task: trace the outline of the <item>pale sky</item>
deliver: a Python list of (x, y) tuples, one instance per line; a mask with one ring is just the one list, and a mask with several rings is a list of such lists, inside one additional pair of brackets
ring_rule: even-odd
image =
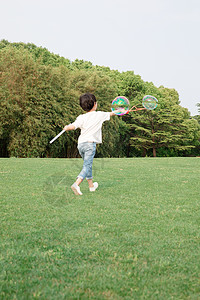
[(46, 47), (49, 51), (71, 60), (80, 59), (90, 61), (95, 65), (104, 65), (116, 70), (123, 71), (131, 70), (141, 76), (143, 80), (153, 82), (158, 88), (161, 84), (169, 88), (175, 88), (179, 93), (182, 106), (188, 108), (192, 115), (198, 114), (196, 104), (200, 102), (199, 88), (200, 84), (200, 0), (56, 0), (0, 0), (0, 39), (5, 39), (11, 42), (33, 43), (38, 46)]

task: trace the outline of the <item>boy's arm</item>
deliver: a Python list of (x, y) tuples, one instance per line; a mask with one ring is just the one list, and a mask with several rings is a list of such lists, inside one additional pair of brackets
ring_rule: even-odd
[(126, 112), (124, 113), (128, 112), (123, 108), (119, 109), (118, 109), (114, 111), (110, 112), (110, 116), (118, 115), (114, 112)]
[(71, 124), (67, 125), (64, 127), (65, 132), (66, 131), (75, 130), (75, 126)]

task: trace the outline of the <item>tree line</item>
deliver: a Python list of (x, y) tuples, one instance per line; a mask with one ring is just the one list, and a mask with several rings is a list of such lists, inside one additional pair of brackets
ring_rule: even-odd
[(111, 122), (105, 122), (103, 128), (103, 144), (97, 146), (97, 157), (120, 157), (143, 156), (173, 156), (200, 155), (200, 126), (199, 116), (191, 117), (188, 110), (180, 106), (179, 96), (176, 90), (163, 87), (157, 87), (151, 82), (145, 82), (132, 71), (123, 72), (100, 66), (95, 66), (90, 62), (76, 59), (74, 62), (49, 52), (46, 48), (38, 47), (33, 44), (13, 43), (4, 40), (0, 41), (0, 100), (1, 104), (0, 117), (0, 156), (9, 157), (78, 157), (77, 140), (80, 132), (78, 130), (64, 134), (50, 146), (49, 141), (62, 130), (65, 125), (74, 121), (79, 114), (83, 113), (79, 105), (79, 95), (88, 92), (95, 94), (98, 101), (98, 109), (110, 112), (112, 100), (118, 95), (122, 95), (128, 98), (131, 105), (141, 106), (143, 96), (149, 94), (154, 95), (159, 101), (156, 111), (142, 111), (119, 117), (112, 118)]

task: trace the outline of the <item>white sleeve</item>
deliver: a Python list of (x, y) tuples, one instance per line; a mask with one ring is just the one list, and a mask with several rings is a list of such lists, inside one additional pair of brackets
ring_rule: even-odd
[(74, 129), (81, 128), (83, 121), (81, 117), (81, 115), (77, 117), (77, 119), (71, 124), (76, 128)]
[(103, 122), (106, 121), (110, 120), (110, 112), (106, 112), (101, 111), (97, 112), (100, 113), (101, 119)]

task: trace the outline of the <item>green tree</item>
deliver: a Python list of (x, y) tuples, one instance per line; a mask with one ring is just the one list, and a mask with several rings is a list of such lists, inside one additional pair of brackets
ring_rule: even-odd
[[(1, 145), (7, 149), (9, 155), (14, 156), (27, 157), (40, 156), (68, 156), (75, 157), (78, 155), (77, 146), (78, 131), (72, 132), (65, 134), (53, 144), (49, 146), (49, 140), (54, 136), (67, 124), (73, 122), (78, 115), (83, 112), (79, 105), (79, 97), (81, 93), (90, 92), (95, 93), (101, 110), (110, 110), (110, 105), (111, 101), (117, 94), (116, 90), (117, 88), (111, 78), (101, 72), (94, 69), (88, 70), (70, 70), (64, 66), (52, 67), (54, 66), (41, 64), (41, 60), (35, 60), (27, 49), (15, 48), (9, 45), (1, 49), (0, 66), (0, 81), (1, 85), (0, 92), (1, 105), (0, 118), (1, 125), (0, 135)], [(98, 155), (115, 155), (116, 140), (118, 142), (118, 133), (116, 129), (119, 123), (118, 117), (106, 125), (104, 129), (105, 148), (99, 147)]]
[(193, 118), (197, 120), (200, 125), (200, 103), (197, 104), (199, 114), (193, 117)]
[(1, 75), (0, 79), (1, 83), (0, 95), (1, 101), (1, 110), (0, 114), (1, 124), (1, 139), (7, 140), (8, 150), (10, 155), (23, 157), (30, 156), (42, 156), (46, 150), (46, 145), (51, 132), (53, 132), (51, 123), (52, 115), (58, 115), (59, 107), (55, 99), (54, 90), (53, 92), (51, 83), (53, 75), (51, 67), (46, 67), (35, 62), (29, 53), (25, 50), (22, 51), (14, 48), (6, 48), (1, 51), (1, 58), (0, 65)]
[(154, 95), (159, 101), (158, 108), (154, 111), (142, 111), (119, 117), (114, 118), (103, 126), (103, 135), (104, 143), (97, 148), (97, 156), (130, 156), (153, 153), (153, 156), (160, 155), (189, 155), (199, 152), (199, 115), (191, 118), (188, 110), (181, 107), (178, 93), (173, 89), (167, 89), (162, 86), (158, 88), (151, 82), (145, 82), (132, 71), (121, 72), (102, 66), (95, 66), (90, 62), (77, 59), (73, 62), (50, 52), (46, 48), (38, 47), (31, 43), (10, 43), (4, 39), (0, 43), (0, 99), (1, 103), (0, 120), (0, 133), (1, 155), (30, 156), (43, 156), (76, 157), (78, 154), (76, 145), (79, 131), (70, 132), (64, 135), (50, 146), (48, 141), (60, 131), (65, 124), (73, 122), (78, 115), (83, 112), (79, 106), (78, 100), (81, 93), (90, 92), (96, 95), (98, 102), (98, 109), (108, 111), (112, 101), (117, 95), (125, 95), (129, 100), (131, 106), (141, 107), (143, 96), (149, 94)]
[(27, 50), (31, 55), (36, 62), (39, 58), (41, 64), (48, 65), (50, 65), (54, 67), (57, 67), (62, 65), (66, 67), (71, 70), (73, 69), (72, 64), (70, 60), (53, 53), (52, 53), (47, 49), (42, 47), (38, 47), (34, 44), (32, 43), (28, 43), (26, 44), (21, 42), (19, 43), (11, 43), (6, 40), (1, 40), (0, 43), (0, 50), (7, 47), (11, 47), (15, 49), (21, 50), (23, 53), (23, 50)]
[(138, 149), (143, 150), (144, 156), (151, 149), (154, 157), (156, 156), (156, 152), (160, 147), (165, 148), (172, 149), (176, 151), (185, 151), (194, 147), (193, 143), (196, 138), (195, 133), (197, 129), (194, 123), (189, 120), (189, 114), (188, 110), (184, 108), (179, 105), (179, 97), (177, 92), (173, 89), (168, 89), (161, 87), (159, 90), (158, 98), (159, 102), (157, 109), (154, 111), (147, 111), (140, 113), (135, 114), (134, 120), (132, 126), (133, 131), (134, 129), (134, 134), (131, 138), (133, 145)]

